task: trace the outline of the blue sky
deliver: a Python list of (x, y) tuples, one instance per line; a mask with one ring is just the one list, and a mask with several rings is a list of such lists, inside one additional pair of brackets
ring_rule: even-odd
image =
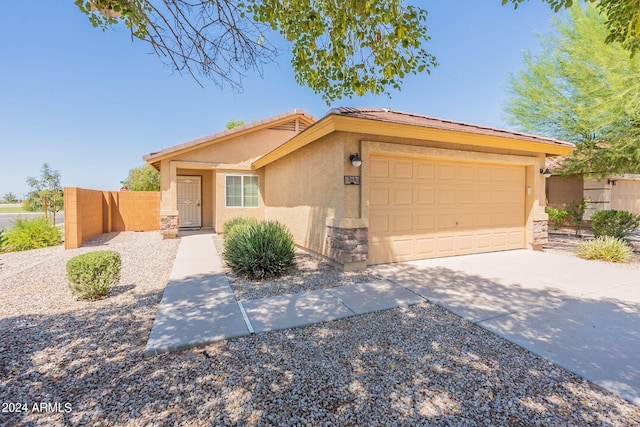
[[(286, 52), (274, 63), (265, 68), (264, 76), (248, 75), (242, 92), (221, 89), (211, 83), (202, 88), (188, 76), (180, 76), (164, 66), (145, 44), (132, 41), (124, 27), (101, 31), (92, 27), (70, 0), (53, 2), (49, 0), (0, 1), (0, 13), (4, 18), (0, 30), (0, 199), (7, 191), (21, 196), (30, 190), (25, 180), (29, 176), (38, 176), (43, 161), (62, 173), (62, 185), (107, 190), (118, 189), (130, 169), (142, 165), (141, 155), (223, 130), (228, 119), (237, 118), (250, 122), (299, 107), (320, 118), (331, 108), (317, 95), (295, 83)], [(331, 106), (382, 107), (491, 126), (506, 127), (501, 118), (508, 74), (522, 69), (522, 50), (537, 50), (538, 43), (534, 32), (550, 32), (552, 11), (539, 1), (527, 2), (516, 11), (510, 6), (501, 7), (501, 0), (424, 1), (429, 14), (427, 23), (431, 40), (426, 46), (440, 64), (432, 73), (407, 78), (402, 91), (393, 93), (391, 98), (370, 96), (337, 101)]]

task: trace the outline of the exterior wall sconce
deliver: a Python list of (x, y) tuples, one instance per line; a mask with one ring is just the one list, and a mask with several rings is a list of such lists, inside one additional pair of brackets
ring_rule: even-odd
[(547, 168), (543, 169), (540, 169), (540, 174), (541, 174), (546, 178), (550, 178), (552, 175), (551, 171)]
[(360, 167), (362, 163), (362, 159), (360, 157), (358, 153), (356, 153), (350, 155), (349, 160), (351, 161), (352, 165), (356, 167)]

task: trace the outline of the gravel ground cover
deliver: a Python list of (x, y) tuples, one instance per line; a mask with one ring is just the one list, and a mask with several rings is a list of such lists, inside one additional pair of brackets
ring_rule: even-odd
[[(221, 342), (198, 349), (146, 358), (142, 354), (179, 241), (163, 240), (155, 233), (120, 233), (88, 247), (65, 252), (45, 264), (0, 280), (0, 425), (17, 426), (93, 425), (98, 426), (178, 425), (197, 426), (233, 425), (262, 426), (414, 426), (418, 425), (503, 426), (640, 426), (640, 408), (442, 309), (428, 303), (354, 317), (298, 329), (277, 331)], [(67, 290), (63, 272), (66, 260), (79, 252), (105, 247), (117, 250), (123, 255), (122, 284), (106, 299), (89, 303), (75, 301)]]
[[(276, 279), (263, 281), (253, 281), (235, 273), (225, 266), (225, 272), (237, 300), (243, 301), (274, 296), (305, 292), (320, 289), (324, 289), (378, 280), (383, 278), (368, 270), (352, 272), (343, 272), (335, 268), (324, 260), (296, 248), (295, 263), (283, 276)], [(224, 239), (216, 235), (214, 239), (215, 246), (221, 259), (224, 248)]]

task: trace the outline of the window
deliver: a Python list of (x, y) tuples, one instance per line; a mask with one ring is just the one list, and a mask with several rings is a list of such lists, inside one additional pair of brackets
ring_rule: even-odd
[(252, 175), (226, 175), (226, 207), (259, 207), (259, 180), (258, 176)]

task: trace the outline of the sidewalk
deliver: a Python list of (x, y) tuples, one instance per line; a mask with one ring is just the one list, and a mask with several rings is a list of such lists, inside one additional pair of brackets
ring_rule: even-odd
[(222, 340), (261, 332), (305, 326), (313, 324), (371, 312), (424, 302), (425, 298), (400, 286), (387, 281), (364, 283), (322, 290), (252, 300), (241, 303), (236, 300), (222, 267), (222, 263), (215, 248), (211, 234), (194, 234), (181, 237), (181, 241), (171, 274), (163, 295), (145, 350), (145, 355), (153, 355), (195, 347)]

